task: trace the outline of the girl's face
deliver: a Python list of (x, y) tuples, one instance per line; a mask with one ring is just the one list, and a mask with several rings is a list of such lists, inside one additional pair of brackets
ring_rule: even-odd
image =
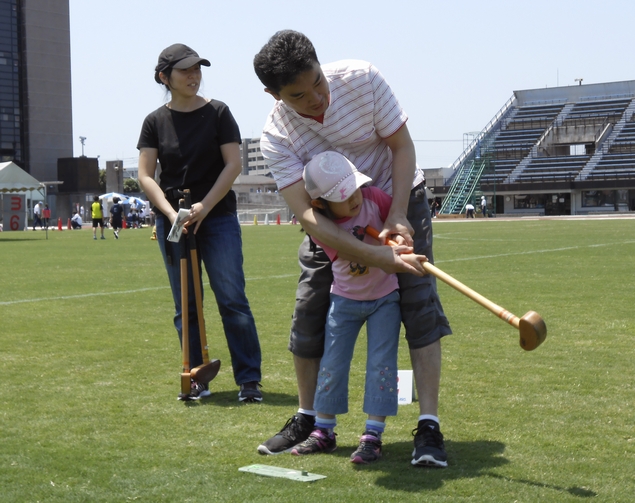
[(170, 88), (170, 92), (174, 95), (178, 95), (182, 97), (189, 97), (196, 96), (199, 89), (202, 76), (200, 66), (199, 64), (198, 64), (186, 69), (180, 69), (174, 68), (171, 73), (169, 80), (164, 74), (160, 74), (162, 81)]
[(350, 198), (342, 202), (336, 202), (328, 201), (329, 208), (335, 217), (336, 218), (356, 217), (360, 213), (362, 205), (363, 199), (361, 188), (358, 188)]

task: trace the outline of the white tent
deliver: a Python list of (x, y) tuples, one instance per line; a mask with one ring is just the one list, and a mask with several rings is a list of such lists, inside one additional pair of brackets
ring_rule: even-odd
[[(36, 179), (13, 162), (0, 163), (0, 197), (2, 194), (38, 191), (46, 200), (46, 186), (41, 183)], [(11, 218), (5, 214), (6, 208), (4, 197), (0, 209), (3, 225), (3, 229), (6, 230), (10, 228), (5, 219)], [(28, 221), (28, 207), (26, 203), (24, 206), (24, 213), (20, 218), (20, 226), (25, 225)], [(21, 199), (24, 203), (28, 195), (25, 195), (25, 199)], [(11, 227), (12, 230), (17, 230), (17, 223), (15, 228)]]
[(32, 176), (13, 162), (0, 163), (0, 192), (4, 193), (13, 192), (23, 192), (43, 189), (42, 184)]

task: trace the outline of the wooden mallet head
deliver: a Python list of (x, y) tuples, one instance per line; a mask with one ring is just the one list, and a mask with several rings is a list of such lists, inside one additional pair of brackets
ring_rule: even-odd
[(525, 350), (530, 351), (535, 349), (546, 339), (547, 333), (546, 324), (540, 315), (534, 311), (530, 311), (520, 318), (518, 326), (520, 337), (520, 346)]

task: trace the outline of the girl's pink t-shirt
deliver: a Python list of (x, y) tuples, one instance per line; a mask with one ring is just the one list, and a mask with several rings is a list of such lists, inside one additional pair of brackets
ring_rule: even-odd
[[(334, 278), (331, 288), (331, 293), (354, 300), (376, 300), (398, 289), (397, 274), (388, 274), (379, 268), (366, 266), (339, 258), (336, 250), (325, 245), (312, 237), (313, 241), (324, 250), (333, 263), (332, 268)], [(392, 198), (384, 192), (375, 187), (362, 188), (363, 202), (359, 215), (355, 217), (336, 220), (336, 224), (359, 239), (369, 244), (380, 246), (379, 242), (365, 233), (365, 228), (368, 224), (376, 229), (381, 229), (390, 209)]]

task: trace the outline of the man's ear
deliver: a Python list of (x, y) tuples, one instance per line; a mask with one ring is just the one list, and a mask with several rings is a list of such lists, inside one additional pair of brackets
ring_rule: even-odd
[(280, 95), (271, 90), (265, 87), (264, 92), (270, 94), (276, 101), (280, 101), (281, 99)]

